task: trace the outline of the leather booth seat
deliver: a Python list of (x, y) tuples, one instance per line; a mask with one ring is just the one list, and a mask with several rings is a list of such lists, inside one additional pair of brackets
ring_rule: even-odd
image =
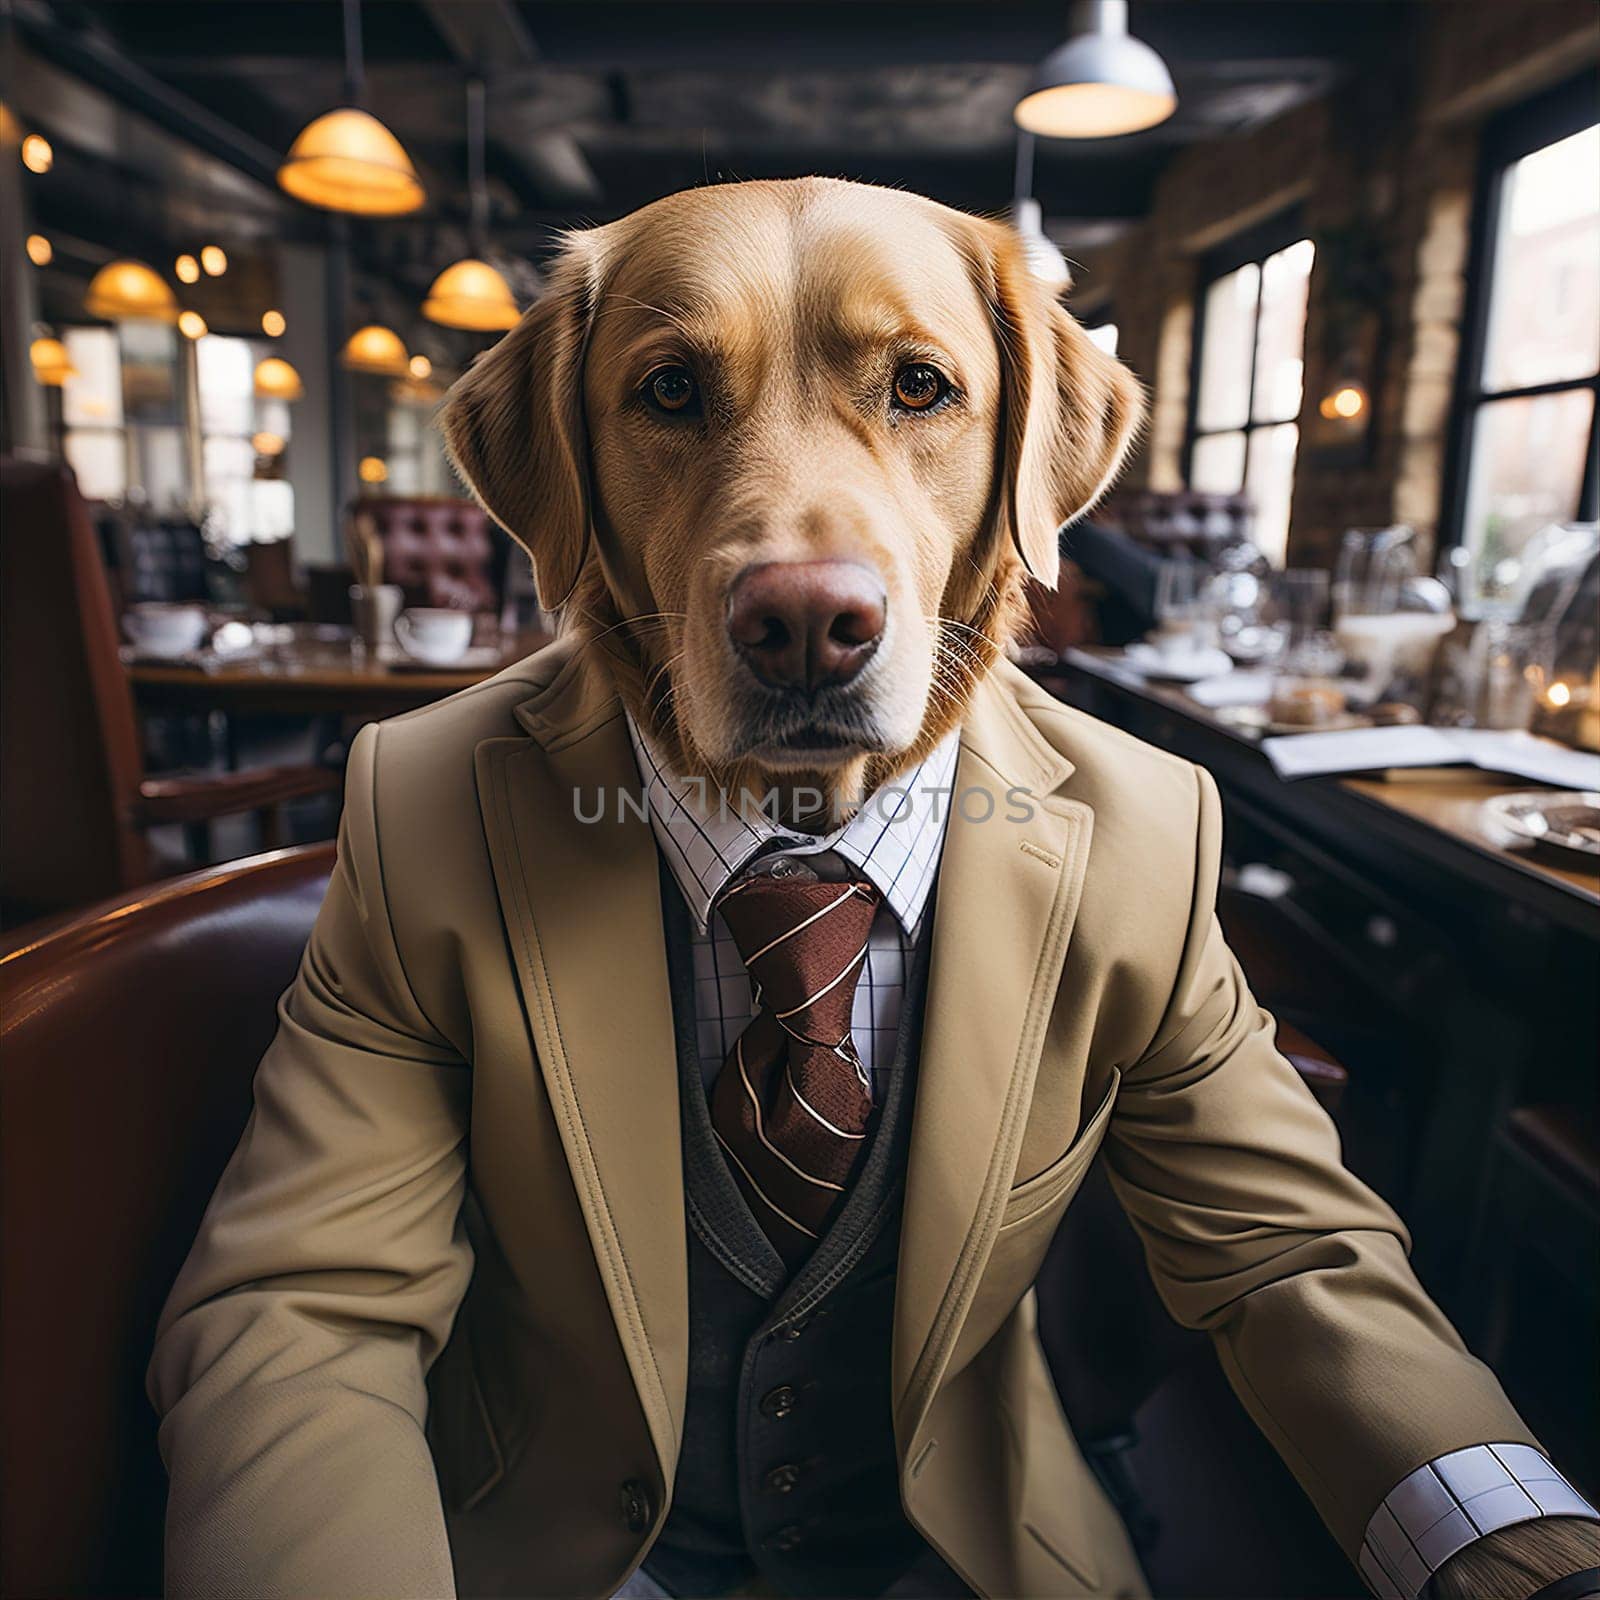
[(162, 1587), (161, 1551), (165, 1480), (143, 1379), (162, 1303), (198, 1227), (200, 1216), (248, 1116), (254, 1070), (276, 1026), (275, 1001), (292, 979), (331, 871), (335, 850), (330, 843), (255, 857), (139, 891), (20, 939), (0, 954), (0, 1296), (0, 1592), (8, 1596), (157, 1595)]
[(1256, 514), (1252, 499), (1246, 494), (1216, 494), (1190, 490), (1170, 491), (1129, 490), (1118, 493), (1097, 515), (1098, 522), (1116, 527), (1140, 544), (1165, 554), (1185, 553), (1204, 558), (1216, 550), (1250, 539)]
[(479, 612), (498, 610), (500, 586), (494, 571), (497, 551), (488, 515), (471, 500), (442, 497), (367, 497), (353, 503), (352, 518), (367, 521), (379, 538), (384, 552), (384, 580), (423, 597), (414, 603)]

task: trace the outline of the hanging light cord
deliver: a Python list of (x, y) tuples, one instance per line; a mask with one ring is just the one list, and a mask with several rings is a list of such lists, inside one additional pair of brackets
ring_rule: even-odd
[(481, 257), (486, 249), (488, 220), (488, 200), (485, 171), (486, 119), (486, 89), (482, 79), (475, 76), (467, 82), (467, 117), (471, 247), (473, 254)]
[(1035, 135), (1026, 131), (1019, 131), (1017, 137), (1014, 188), (1014, 201), (1032, 197), (1033, 189)]
[(345, 65), (345, 99), (350, 105), (359, 105), (364, 91), (364, 73), (360, 8), (360, 0), (343, 0), (343, 38)]

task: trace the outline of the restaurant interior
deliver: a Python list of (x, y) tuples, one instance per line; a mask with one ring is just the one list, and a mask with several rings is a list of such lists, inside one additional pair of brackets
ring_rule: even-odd
[[(0, 1198), (6, 1216), (0, 1302), (67, 1295), (60, 1315), (2, 1325), (5, 1593), (148, 1594), (160, 1589), (162, 1475), (140, 1377), (158, 1310), (249, 1106), (250, 1080), (330, 872), (345, 760), (358, 728), (465, 690), (553, 637), (524, 556), (453, 475), (433, 415), (447, 387), (536, 301), (559, 236), (688, 187), (815, 173), (898, 187), (1015, 224), (1034, 272), (1147, 389), (1149, 424), (1108, 498), (1062, 533), (1063, 583), (1034, 593), (1016, 661), (1061, 700), (1210, 769), (1227, 817), (1221, 922), (1287, 1053), (1337, 1121), (1348, 1163), (1404, 1215), (1420, 1276), (1582, 1491), (1600, 1492), (1600, 507), (1600, 13), (1590, 0), (744, 0), (281, 0), (253, 7), (171, 0), (8, 0), (0, 9), (0, 321), (4, 360), (0, 499)], [(1156, 1595), (1343, 1596), (1359, 1586), (1290, 1478), (1241, 1415), (1203, 1338), (1176, 1328), (1144, 1283), (1128, 1226), (1092, 1179), (1039, 1284), (1040, 1321), (1063, 1409), (1123, 1512)]]

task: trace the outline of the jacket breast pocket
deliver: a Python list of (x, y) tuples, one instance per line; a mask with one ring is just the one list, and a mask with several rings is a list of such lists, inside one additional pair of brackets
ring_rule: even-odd
[(1066, 1152), (1042, 1171), (1010, 1191), (1005, 1204), (1000, 1225), (1001, 1232), (1018, 1227), (1063, 1204), (1077, 1188), (1099, 1147), (1112, 1115), (1121, 1079), (1120, 1071), (1113, 1067), (1110, 1082), (1099, 1105), (1081, 1127)]

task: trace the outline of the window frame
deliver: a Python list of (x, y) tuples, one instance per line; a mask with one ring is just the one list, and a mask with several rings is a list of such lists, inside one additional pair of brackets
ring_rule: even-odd
[(1245, 423), (1236, 427), (1200, 429), (1198, 423), (1201, 377), (1204, 355), (1208, 290), (1216, 281), (1252, 263), (1263, 270), (1266, 259), (1305, 239), (1316, 241), (1305, 225), (1302, 207), (1293, 205), (1239, 232), (1200, 255), (1194, 293), (1188, 392), (1182, 465), (1184, 484), (1192, 489), (1193, 458), (1198, 440), (1225, 434), (1243, 433), (1246, 442), (1239, 494), (1247, 493), (1252, 436), (1259, 431), (1300, 422), (1305, 402), (1304, 387), (1296, 416), (1257, 420), (1253, 413), (1260, 329), (1261, 287), (1259, 282), (1252, 317), (1251, 347)]
[(1491, 118), (1483, 127), (1471, 226), (1465, 305), (1450, 416), (1439, 540), (1440, 549), (1461, 547), (1467, 542), (1466, 514), (1470, 491), (1473, 435), (1479, 410), (1488, 403), (1589, 389), (1594, 396), (1588, 452), (1574, 520), (1594, 521), (1600, 513), (1600, 485), (1597, 481), (1596, 452), (1600, 445), (1600, 366), (1589, 376), (1497, 390), (1485, 388), (1484, 377), (1494, 292), (1495, 261), (1507, 175), (1519, 160), (1595, 124), (1600, 70), (1590, 69)]

